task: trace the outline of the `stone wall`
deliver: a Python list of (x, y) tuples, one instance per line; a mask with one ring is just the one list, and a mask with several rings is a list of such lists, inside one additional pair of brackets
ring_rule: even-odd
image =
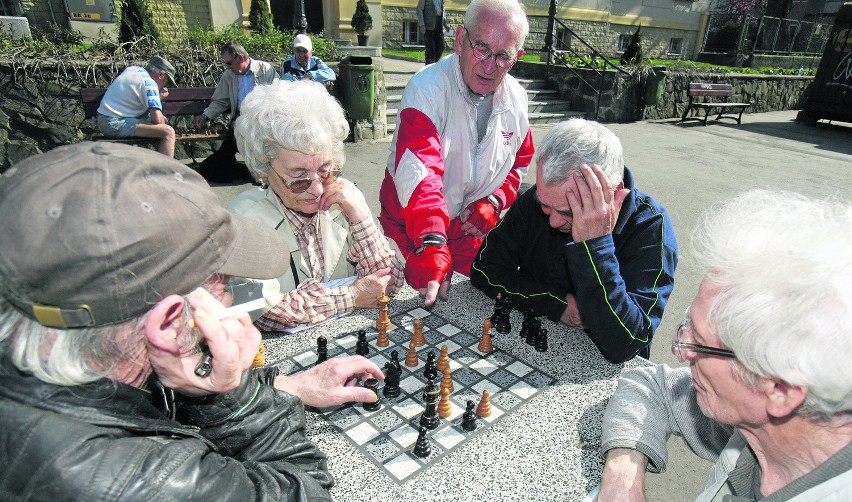
[[(125, 66), (124, 62), (105, 62), (97, 64), (83, 62), (33, 61), (0, 61), (0, 86), (4, 91), (4, 98), (0, 102), (0, 172), (12, 164), (29, 156), (47, 151), (61, 145), (90, 139), (99, 133), (93, 120), (85, 117), (80, 98), (80, 87), (106, 87)], [(387, 136), (386, 101), (383, 71), (380, 64), (375, 64), (376, 104), (372, 120), (360, 120), (354, 125), (355, 139), (378, 139)], [(192, 68), (182, 61), (173, 59), (182, 87), (214, 86), (221, 74), (221, 64), (217, 61), (199, 62)], [(199, 142), (179, 142), (174, 156), (179, 159), (206, 157), (218, 143), (203, 141)], [(191, 117), (171, 117), (170, 122), (179, 134), (191, 132)], [(225, 117), (219, 117), (219, 128), (225, 128)], [(143, 60), (134, 64), (145, 64)]]

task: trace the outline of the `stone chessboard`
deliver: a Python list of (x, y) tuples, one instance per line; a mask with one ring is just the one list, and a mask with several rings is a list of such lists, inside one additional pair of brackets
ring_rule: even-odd
[[(354, 448), (400, 485), (464, 444), (536, 395), (539, 391), (555, 382), (555, 378), (507, 353), (497, 349), (487, 354), (479, 352), (477, 348), (481, 334), (468, 332), (449, 321), (421, 307), (390, 316), (389, 347), (376, 347), (377, 332), (374, 326), (366, 331), (370, 346), (368, 357), (381, 368), (391, 359), (391, 351), (397, 350), (402, 372), (400, 382), (401, 394), (394, 398), (385, 398), (380, 392), (381, 408), (373, 412), (366, 411), (360, 403), (315, 410), (346, 437)], [(420, 416), (424, 410), (422, 391), (426, 383), (423, 373), (427, 353), (433, 349), (437, 360), (442, 344), (448, 347), (454, 387), (451, 397), (452, 415), (441, 419), (437, 428), (428, 432), (432, 452), (426, 459), (415, 456), (413, 452), (418, 433)], [(491, 416), (484, 418), (477, 417), (477, 428), (469, 433), (460, 426), (468, 399), (478, 403), (484, 388), (491, 393)], [(417, 348), (419, 366), (412, 368), (405, 366), (405, 358), (413, 331), (414, 319), (423, 319), (426, 345)], [(328, 358), (354, 354), (357, 337), (357, 331), (328, 340)], [(301, 372), (315, 364), (317, 356), (316, 349), (286, 359), (279, 364), (282, 374)], [(440, 383), (441, 374), (439, 370), (436, 384)]]

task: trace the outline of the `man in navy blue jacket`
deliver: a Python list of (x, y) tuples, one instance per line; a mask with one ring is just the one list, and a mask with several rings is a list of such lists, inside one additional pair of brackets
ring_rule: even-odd
[(636, 190), (631, 172), (624, 166), (622, 145), (611, 131), (596, 122), (574, 119), (554, 126), (538, 147), (536, 185), (518, 198), (499, 224), (487, 234), (471, 269), (471, 282), (492, 297), (501, 292), (516, 309), (532, 309), (535, 314), (586, 331), (605, 358), (611, 363), (621, 363), (636, 356), (649, 357), (652, 337), (661, 320), (665, 305), (672, 291), (677, 260), (677, 246), (671, 222), (664, 208), (647, 195)]

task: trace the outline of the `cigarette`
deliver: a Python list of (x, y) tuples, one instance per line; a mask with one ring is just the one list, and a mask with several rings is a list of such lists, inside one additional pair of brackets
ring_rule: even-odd
[[(217, 320), (221, 320), (241, 314), (247, 313), (266, 308), (268, 304), (265, 298), (259, 298), (248, 302), (233, 306), (211, 313), (212, 317)], [(190, 327), (192, 328), (196, 327), (194, 319), (190, 319)]]

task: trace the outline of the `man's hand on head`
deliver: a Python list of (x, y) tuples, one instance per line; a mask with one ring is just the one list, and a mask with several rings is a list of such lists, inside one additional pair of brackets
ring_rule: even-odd
[(332, 358), (301, 373), (293, 375), (276, 377), (274, 383), (275, 388), (293, 395), (301, 399), (305, 405), (317, 407), (337, 406), (349, 402), (374, 402), (377, 396), (371, 390), (356, 386), (359, 377), (362, 382), (370, 378), (374, 378), (383, 381), (384, 375), (376, 364), (361, 356), (349, 356)]
[(622, 204), (631, 190), (622, 188), (615, 191), (601, 168), (597, 166), (590, 167), (584, 164), (574, 172), (567, 184), (566, 194), (572, 214), (572, 236), (575, 242), (581, 242), (612, 233), (618, 218)]

